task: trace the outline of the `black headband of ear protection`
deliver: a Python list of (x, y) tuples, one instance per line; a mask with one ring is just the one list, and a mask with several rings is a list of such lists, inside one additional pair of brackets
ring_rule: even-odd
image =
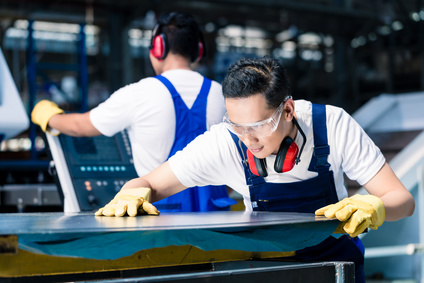
[(294, 115), (292, 120), (295, 125), (298, 129), (300, 133), (302, 136), (303, 140), (302, 145), (299, 152), (299, 155), (296, 157), (295, 162), (296, 165), (301, 161), (300, 158), (301, 155), (307, 140), (306, 137), (306, 136), (298, 123), (296, 117), (295, 119)]

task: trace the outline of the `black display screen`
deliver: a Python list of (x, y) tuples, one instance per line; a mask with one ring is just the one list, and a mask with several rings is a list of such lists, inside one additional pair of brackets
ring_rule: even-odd
[(122, 157), (118, 147), (115, 139), (112, 137), (98, 136), (100, 137), (72, 137), (72, 143), (74, 150), (75, 148), (76, 156), (73, 157), (77, 162), (79, 161), (83, 162), (88, 161), (97, 161), (102, 160), (103, 162), (107, 161), (118, 162), (122, 161)]
[(119, 164), (128, 162), (128, 156), (125, 154), (123, 145), (119, 145), (119, 140), (115, 137), (98, 136), (94, 137), (73, 137), (62, 135), (60, 137), (63, 144), (66, 149), (65, 155), (68, 155), (68, 158), (71, 164), (75, 166), (91, 164)]

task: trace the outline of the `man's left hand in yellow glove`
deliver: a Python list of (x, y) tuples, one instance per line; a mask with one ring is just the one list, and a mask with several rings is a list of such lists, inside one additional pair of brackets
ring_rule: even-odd
[(57, 131), (50, 131), (49, 127), (48, 126), (49, 120), (55, 115), (64, 113), (64, 111), (58, 107), (58, 105), (51, 101), (45, 100), (41, 100), (43, 101), (38, 102), (34, 107), (31, 114), (31, 119), (33, 123), (39, 125), (43, 131), (44, 132), (48, 132), (53, 135), (57, 135), (61, 132)]
[(150, 188), (143, 187), (141, 188), (134, 188), (124, 189), (117, 193), (115, 197), (105, 206), (99, 209), (95, 214), (97, 216), (114, 216), (118, 217), (123, 216), (127, 214), (130, 216), (135, 216), (139, 214), (159, 215), (160, 213), (149, 201), (150, 194), (151, 190)]
[(336, 233), (341, 231), (348, 233), (351, 237), (355, 237), (362, 233), (367, 227), (375, 230), (382, 225), (385, 219), (385, 210), (384, 205), (381, 199), (372, 195), (361, 195), (357, 194), (349, 198), (346, 198), (334, 204), (326, 206), (315, 211), (315, 215), (319, 216), (323, 215), (328, 218), (336, 218), (342, 222), (336, 230)]

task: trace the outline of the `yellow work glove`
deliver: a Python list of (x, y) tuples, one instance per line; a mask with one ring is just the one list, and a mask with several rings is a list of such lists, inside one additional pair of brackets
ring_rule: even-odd
[(58, 105), (51, 101), (45, 100), (41, 100), (43, 101), (38, 102), (33, 109), (31, 114), (31, 118), (32, 122), (40, 126), (43, 131), (44, 132), (48, 131), (48, 132), (53, 135), (57, 135), (61, 132), (57, 131), (52, 131), (48, 130), (48, 123), (52, 116), (64, 113), (64, 111), (58, 107)]
[(357, 194), (349, 198), (346, 198), (334, 204), (326, 206), (315, 211), (315, 214), (319, 216), (323, 215), (328, 218), (336, 218), (342, 222), (336, 230), (335, 233), (348, 233), (351, 237), (355, 237), (362, 233), (367, 227), (375, 230), (382, 225), (385, 219), (385, 210), (384, 205), (381, 199), (372, 195), (361, 195)]
[(141, 188), (136, 188), (124, 189), (117, 193), (115, 197), (105, 206), (99, 209), (95, 214), (97, 216), (114, 216), (118, 217), (123, 216), (127, 214), (130, 216), (135, 216), (138, 214), (142, 214), (159, 215), (160, 213), (149, 201), (148, 202), (151, 190), (152, 189), (143, 187)]

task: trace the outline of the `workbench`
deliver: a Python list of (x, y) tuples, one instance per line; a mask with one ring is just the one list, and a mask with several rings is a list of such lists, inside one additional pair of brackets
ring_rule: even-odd
[[(221, 212), (187, 213), (164, 213), (159, 216), (113, 217), (94, 216), (92, 212), (74, 213), (20, 213), (0, 214), (0, 280), (24, 280), (30, 278), (40, 278), (44, 281), (73, 281), (91, 279), (133, 278), (138, 282), (147, 282), (170, 276), (175, 280), (179, 279), (189, 280), (189, 276), (201, 276), (195, 279), (212, 277), (220, 278), (227, 274), (245, 276), (255, 270), (254, 275), (269, 270), (269, 274), (285, 272), (292, 273), (296, 270), (300, 275), (295, 276), (315, 276), (326, 273), (335, 278), (336, 274), (349, 277), (353, 263), (283, 263), (278, 260), (294, 254), (295, 250), (318, 244), (333, 233), (339, 222), (304, 213), (226, 211)], [(301, 272), (302, 268), (310, 272)], [(334, 282), (349, 282), (344, 280)]]

